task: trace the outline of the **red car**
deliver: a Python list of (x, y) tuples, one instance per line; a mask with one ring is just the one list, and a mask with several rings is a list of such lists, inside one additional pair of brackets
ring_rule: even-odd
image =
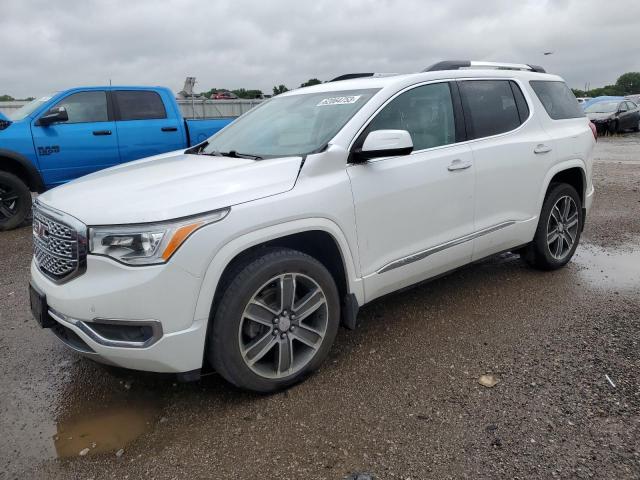
[(211, 99), (226, 99), (224, 100), (233, 99), (237, 99), (238, 97), (234, 94), (232, 92), (226, 91), (220, 91), (211, 96)]

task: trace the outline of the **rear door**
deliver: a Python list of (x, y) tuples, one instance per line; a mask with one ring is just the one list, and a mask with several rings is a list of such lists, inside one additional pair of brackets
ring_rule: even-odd
[(55, 123), (47, 126), (39, 125), (36, 119), (32, 124), (33, 141), (44, 181), (47, 186), (54, 186), (118, 163), (119, 157), (116, 130), (108, 100), (107, 92), (102, 90), (91, 90), (71, 93), (56, 103), (52, 108), (64, 107), (68, 115), (68, 121)]
[(184, 128), (181, 123), (182, 119), (167, 109), (159, 93), (151, 90), (114, 90), (112, 94), (118, 135), (120, 158), (121, 162), (126, 162), (187, 147), (184, 135)]
[(522, 88), (516, 80), (496, 79), (458, 80), (465, 116), (466, 128), (473, 154), (476, 176), (475, 228), (479, 235), (474, 242), (473, 260), (478, 259), (530, 240), (534, 231), (537, 200), (547, 169), (544, 165), (551, 165), (553, 161), (552, 149), (548, 142), (549, 136), (533, 118)]

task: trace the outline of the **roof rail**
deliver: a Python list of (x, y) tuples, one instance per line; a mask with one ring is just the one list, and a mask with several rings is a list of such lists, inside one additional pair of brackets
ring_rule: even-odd
[(525, 64), (504, 63), (498, 62), (470, 61), (469, 60), (461, 61), (454, 60), (452, 61), (441, 61), (430, 66), (422, 71), (426, 72), (448, 70), (456, 70), (466, 68), (482, 68), (491, 69), (514, 70), (525, 70), (540, 73), (546, 73), (545, 69), (540, 66)]
[(398, 75), (397, 73), (347, 73), (349, 74), (344, 74), (334, 78), (330, 82), (346, 80), (351, 79), (367, 77), (384, 77)]

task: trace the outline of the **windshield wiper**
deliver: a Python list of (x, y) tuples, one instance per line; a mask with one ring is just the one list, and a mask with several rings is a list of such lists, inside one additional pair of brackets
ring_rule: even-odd
[(208, 153), (202, 152), (202, 154), (216, 156), (221, 156), (235, 158), (243, 158), (257, 160), (261, 160), (264, 158), (256, 155), (246, 154), (240, 153), (234, 150), (231, 150), (228, 152), (213, 151)]

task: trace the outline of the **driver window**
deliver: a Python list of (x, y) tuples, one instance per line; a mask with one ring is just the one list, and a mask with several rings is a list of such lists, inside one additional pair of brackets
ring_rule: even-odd
[(628, 109), (626, 103), (627, 102), (622, 102), (619, 106), (619, 112), (626, 112)]
[(438, 83), (417, 87), (402, 94), (394, 99), (373, 119), (367, 130), (372, 131), (390, 129), (406, 130), (410, 133), (414, 146), (414, 151), (455, 143), (455, 126), (452, 99), (448, 83)]
[(101, 122), (108, 121), (106, 92), (102, 91), (88, 91), (73, 94), (58, 102), (54, 108), (63, 107), (66, 109), (69, 120), (61, 123), (78, 123)]

